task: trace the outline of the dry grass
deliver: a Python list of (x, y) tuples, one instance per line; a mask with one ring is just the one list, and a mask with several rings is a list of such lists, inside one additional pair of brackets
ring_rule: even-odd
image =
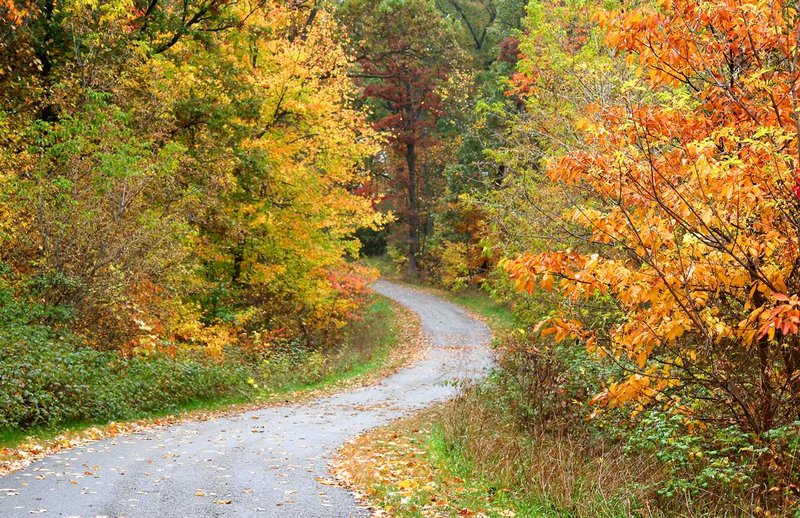
[[(581, 517), (674, 516), (701, 517), (752, 516), (749, 505), (734, 494), (679, 495), (668, 500), (654, 490), (663, 484), (670, 472), (654, 456), (624, 452), (623, 443), (598, 437), (593, 424), (582, 420), (534, 430), (521, 428), (509, 420), (509, 414), (499, 411), (486, 401), (486, 394), (468, 390), (456, 399), (357, 438), (339, 451), (333, 465), (336, 478), (375, 510), (375, 516), (470, 516)], [(761, 512), (758, 516), (793, 516), (777, 510), (771, 513)]]
[(492, 516), (509, 517), (534, 515), (517, 512), (509, 491), (470, 477), (463, 477), (438, 460), (432, 440), (434, 435), (431, 427), (439, 420), (442, 407), (437, 405), (414, 416), (364, 434), (344, 446), (331, 462), (333, 474), (340, 483), (351, 490), (361, 502), (372, 509), (374, 517), (399, 516), (453, 517), (460, 516)]
[(444, 408), (440, 419), (444, 440), (451, 456), (469, 464), (478, 476), (498, 481), (551, 506), (559, 514), (582, 517), (643, 515), (656, 516), (661, 515), (652, 505), (652, 492), (648, 489), (663, 476), (654, 457), (626, 457), (621, 445), (594, 438), (579, 425), (560, 430), (523, 431), (480, 402), (474, 394), (466, 393)]
[(569, 435), (547, 435), (534, 439), (523, 435), (497, 421), (497, 417), (471, 404), (463, 397), (358, 437), (339, 451), (332, 463), (333, 472), (337, 479), (374, 510), (374, 516), (425, 516), (448, 517), (467, 516), (532, 517), (663, 516), (649, 505), (647, 490), (631, 488), (631, 480), (645, 483), (658, 476), (649, 459), (629, 459), (624, 457), (620, 448), (588, 443)]

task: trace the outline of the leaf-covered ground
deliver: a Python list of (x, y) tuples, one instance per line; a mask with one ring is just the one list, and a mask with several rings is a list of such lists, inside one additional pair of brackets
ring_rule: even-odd
[(514, 494), (510, 488), (500, 487), (471, 473), (470, 466), (447, 449), (435, 424), (440, 407), (435, 407), (416, 416), (396, 422), (390, 426), (364, 434), (344, 446), (332, 461), (332, 471), (337, 480), (373, 509), (373, 516), (424, 517), (466, 516), (477, 517), (506, 517), (523, 516), (527, 507)]

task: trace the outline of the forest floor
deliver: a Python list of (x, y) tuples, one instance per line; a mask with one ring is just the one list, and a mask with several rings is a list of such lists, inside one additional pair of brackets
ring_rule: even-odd
[(416, 312), (430, 343), (421, 360), (372, 385), (314, 399), (195, 422), (145, 429), (138, 433), (100, 440), (48, 456), (4, 478), (0, 492), (0, 508), (5, 518), (35, 514), (71, 516), (145, 516), (168, 515), (197, 516), (367, 516), (370, 512), (357, 502), (353, 495), (327, 477), (329, 455), (350, 438), (455, 395), (458, 382), (481, 377), (492, 362), (489, 328), (456, 305), (428, 293), (379, 280), (375, 290)]

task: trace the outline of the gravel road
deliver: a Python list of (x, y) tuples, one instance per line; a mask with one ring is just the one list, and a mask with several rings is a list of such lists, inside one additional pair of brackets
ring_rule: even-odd
[(432, 345), (423, 359), (376, 384), (298, 404), (267, 408), (231, 417), (150, 429), (146, 432), (94, 442), (49, 457), (0, 479), (0, 517), (27, 517), (31, 515), (85, 517), (215, 517), (219, 516), (288, 517), (360, 517), (369, 515), (346, 490), (327, 484), (327, 458), (348, 438), (453, 395), (456, 389), (446, 382), (481, 376), (492, 361), (488, 329), (460, 308), (435, 296), (380, 280), (374, 289), (418, 314)]

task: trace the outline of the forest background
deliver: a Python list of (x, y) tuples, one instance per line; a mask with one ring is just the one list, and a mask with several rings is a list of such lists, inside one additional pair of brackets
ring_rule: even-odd
[[(368, 292), (375, 271), (356, 259), (375, 256), (382, 267), (451, 291), (482, 289), (515, 314), (498, 340), (499, 367), (487, 382), (466, 392), (438, 425), (443, 443), (495, 478), (568, 514), (789, 514), (800, 496), (800, 249), (800, 112), (798, 108), (800, 13), (793, 2), (678, 0), (627, 2), (523, 0), (169, 0), (1, 0), (0, 16), (0, 428), (12, 432), (137, 417), (202, 400), (246, 399), (339, 374), (366, 360), (357, 333), (392, 311)], [(464, 416), (483, 415), (482, 428)]]

